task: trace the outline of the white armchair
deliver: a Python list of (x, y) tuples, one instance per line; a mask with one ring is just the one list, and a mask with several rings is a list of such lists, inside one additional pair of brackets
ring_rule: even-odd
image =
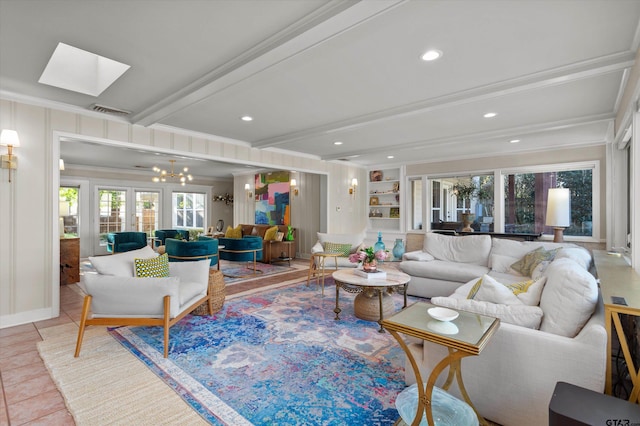
[(101, 258), (91, 258), (92, 262), (98, 271), (118, 271), (121, 275), (86, 274), (80, 284), (86, 294), (83, 306), (75, 353), (75, 357), (79, 357), (85, 328), (90, 325), (117, 326), (127, 325), (138, 326), (164, 326), (164, 357), (168, 357), (169, 337), (169, 329), (182, 318), (204, 303), (208, 303), (209, 314), (213, 314), (213, 308), (208, 290), (209, 270), (209, 259), (191, 262), (169, 262), (169, 277), (157, 278), (141, 278), (133, 277), (133, 257), (143, 258), (148, 257), (149, 252), (142, 249), (131, 252), (109, 256), (107, 261)]

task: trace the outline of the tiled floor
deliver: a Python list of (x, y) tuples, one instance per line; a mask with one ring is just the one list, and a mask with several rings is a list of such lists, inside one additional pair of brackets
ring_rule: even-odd
[(45, 425), (49, 426), (64, 425), (75, 425), (74, 420), (67, 410), (62, 397), (48, 373), (37, 351), (36, 343), (42, 340), (40, 332), (45, 328), (68, 323), (79, 323), (83, 297), (66, 286), (61, 286), (61, 312), (59, 318), (0, 329), (0, 385), (2, 392), (0, 402), (0, 425)]
[[(79, 324), (83, 298), (68, 286), (61, 286), (60, 295), (61, 299), (60, 314), (59, 318), (0, 329), (0, 387), (2, 391), (0, 401), (0, 425), (44, 425), (48, 426), (75, 425), (74, 420), (67, 410), (62, 397), (48, 373), (37, 351), (36, 344), (43, 339), (39, 332), (48, 327), (71, 323)], [(228, 295), (254, 288), (258, 285), (266, 285), (265, 278), (236, 284), (227, 288)], [(308, 266), (308, 261), (299, 260), (299, 267)]]

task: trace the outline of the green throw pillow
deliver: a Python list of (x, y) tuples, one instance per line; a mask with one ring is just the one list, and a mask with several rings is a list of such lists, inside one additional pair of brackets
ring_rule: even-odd
[(278, 226), (274, 226), (269, 228), (265, 231), (264, 240), (265, 241), (271, 241), (276, 239), (276, 235), (278, 231)]
[(544, 261), (552, 261), (557, 253), (558, 249), (547, 251), (543, 247), (539, 247), (539, 248), (528, 253), (521, 259), (511, 265), (511, 268), (524, 276), (530, 276), (538, 264)]
[(239, 225), (234, 228), (230, 226), (228, 226), (226, 231), (225, 234), (225, 238), (242, 238), (242, 229), (241, 225)]
[(134, 259), (135, 275), (137, 277), (169, 277), (169, 271), (168, 256), (166, 253), (157, 257), (142, 259), (138, 258)]
[(349, 256), (351, 248), (351, 244), (344, 244), (328, 242), (325, 242), (323, 246), (323, 250), (328, 253), (339, 253), (340, 255), (345, 257)]

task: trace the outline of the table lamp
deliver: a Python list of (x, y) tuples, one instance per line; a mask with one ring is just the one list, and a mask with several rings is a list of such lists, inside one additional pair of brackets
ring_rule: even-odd
[(546, 218), (546, 225), (554, 228), (554, 242), (563, 242), (563, 232), (564, 228), (569, 227), (571, 222), (570, 213), (570, 190), (567, 188), (550, 188), (548, 192)]

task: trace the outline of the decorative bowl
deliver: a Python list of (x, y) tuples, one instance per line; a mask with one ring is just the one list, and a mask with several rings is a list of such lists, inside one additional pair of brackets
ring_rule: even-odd
[(457, 311), (446, 308), (440, 307), (434, 307), (428, 309), (428, 314), (433, 318), (440, 321), (451, 321), (456, 319), (460, 315)]

